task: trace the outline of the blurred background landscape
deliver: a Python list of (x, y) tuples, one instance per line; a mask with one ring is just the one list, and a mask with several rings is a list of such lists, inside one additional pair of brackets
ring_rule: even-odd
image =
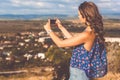
[[(28, 1), (29, 0), (4, 0), (6, 1), (1, 1), (0, 6), (1, 7), (0, 12), (0, 80), (53, 80), (68, 80), (69, 76), (69, 63), (71, 55), (71, 52), (73, 48), (58, 48), (52, 41), (43, 28), (43, 27), (46, 23), (48, 18), (59, 18), (68, 31), (75, 35), (78, 33), (83, 31), (85, 27), (84, 28), (85, 25), (80, 24), (77, 15), (77, 8), (79, 4), (86, 0), (73, 0), (75, 1), (67, 0), (56, 1), (50, 0), (35, 0), (37, 1), (32, 0)], [(119, 13), (120, 7), (120, 1), (118, 0), (89, 0), (87, 1), (92, 1), (96, 3), (98, 6), (103, 17), (104, 28), (105, 32), (105, 38), (107, 51), (108, 65), (108, 74), (100, 80), (120, 80), (120, 11)], [(64, 37), (58, 28), (55, 26), (56, 27), (52, 27), (56, 34), (62, 38), (64, 38)]]

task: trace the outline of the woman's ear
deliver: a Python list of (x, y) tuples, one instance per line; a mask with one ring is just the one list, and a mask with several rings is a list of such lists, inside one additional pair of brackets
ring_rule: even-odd
[(84, 23), (87, 23), (86, 18), (84, 17), (82, 17)]

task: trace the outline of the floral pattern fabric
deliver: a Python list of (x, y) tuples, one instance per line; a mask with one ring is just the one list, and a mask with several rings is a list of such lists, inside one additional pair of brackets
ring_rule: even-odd
[(84, 48), (83, 44), (75, 47), (72, 53), (71, 61), (70, 62), (70, 66), (76, 68), (84, 70), (86, 74), (89, 78), (96, 78), (104, 76), (107, 72), (107, 66), (106, 49), (103, 43), (100, 42), (98, 38), (96, 38), (92, 48), (90, 51), (88, 51)]

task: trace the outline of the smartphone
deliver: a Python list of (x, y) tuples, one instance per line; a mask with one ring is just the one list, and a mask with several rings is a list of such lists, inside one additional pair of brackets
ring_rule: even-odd
[(54, 19), (50, 19), (50, 24), (55, 24), (56, 22), (56, 20)]

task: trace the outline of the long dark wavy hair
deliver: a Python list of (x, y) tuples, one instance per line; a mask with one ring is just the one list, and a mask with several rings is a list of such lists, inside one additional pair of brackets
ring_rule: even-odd
[(104, 32), (103, 25), (102, 16), (101, 16), (97, 7), (93, 2), (88, 2), (86, 1), (82, 3), (78, 8), (78, 9), (80, 12), (83, 18), (86, 18), (86, 23), (84, 24), (89, 25), (90, 25), (91, 29), (94, 29), (95, 33), (103, 43), (105, 41), (103, 35), (104, 37)]

